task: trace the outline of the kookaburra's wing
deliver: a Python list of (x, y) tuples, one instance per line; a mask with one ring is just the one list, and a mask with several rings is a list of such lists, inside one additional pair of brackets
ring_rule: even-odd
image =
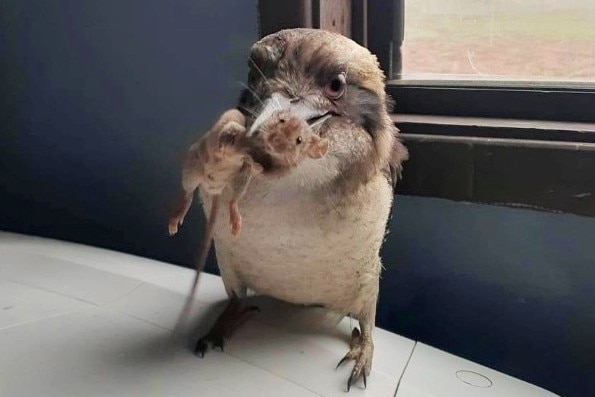
[[(352, 178), (355, 186), (379, 171), (385, 172), (393, 186), (400, 174), (401, 165), (407, 158), (407, 151), (398, 138), (398, 132), (388, 113), (383, 73), (378, 66), (377, 59), (368, 50), (337, 34), (321, 30), (303, 29), (291, 29), (268, 36), (258, 42), (252, 47), (249, 60), (250, 69), (247, 88), (241, 94), (238, 108), (253, 122), (249, 134), (258, 133), (259, 126), (276, 110), (288, 111), (318, 128), (321, 136), (329, 137), (331, 144), (331, 154), (336, 160), (337, 176)], [(267, 160), (265, 156), (256, 160), (262, 163), (267, 171)], [(340, 138), (332, 136), (337, 134), (345, 134)], [(324, 123), (316, 123), (324, 118)]]
[(409, 158), (409, 154), (407, 149), (401, 142), (398, 136), (398, 130), (395, 126), (395, 138), (388, 165), (388, 171), (387, 175), (394, 189), (398, 181), (402, 176), (403, 163)]

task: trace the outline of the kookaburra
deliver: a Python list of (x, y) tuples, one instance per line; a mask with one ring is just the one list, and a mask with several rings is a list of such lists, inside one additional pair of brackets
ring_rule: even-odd
[[(393, 197), (393, 188), (407, 153), (388, 114), (383, 72), (379, 68), (377, 60), (367, 49), (341, 35), (321, 30), (291, 29), (272, 34), (255, 43), (250, 52), (248, 85), (241, 95), (238, 106), (248, 119), (248, 136), (259, 133), (259, 128), (274, 112), (283, 111), (312, 124), (325, 119), (318, 127), (319, 135), (329, 140), (328, 153), (321, 159), (305, 160), (289, 172), (276, 177), (274, 167), (265, 154), (254, 152), (252, 157), (265, 167), (262, 175), (253, 179), (240, 206), (243, 219), (243, 231), (237, 238), (232, 235), (225, 221), (216, 226), (214, 241), (218, 265), (230, 302), (224, 317), (238, 308), (237, 302), (246, 296), (247, 289), (291, 303), (322, 306), (326, 309), (359, 319), (360, 330), (353, 331), (351, 349), (344, 358), (356, 361), (346, 387), (370, 373), (374, 348), (372, 338), (382, 265), (379, 253), (385, 234)], [(222, 339), (214, 329), (197, 343), (197, 349), (204, 354), (207, 342)], [(205, 192), (201, 192), (204, 209), (208, 215), (211, 199)]]

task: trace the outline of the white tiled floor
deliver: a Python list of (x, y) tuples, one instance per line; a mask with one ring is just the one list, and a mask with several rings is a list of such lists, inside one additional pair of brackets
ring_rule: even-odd
[(49, 292), (15, 282), (0, 280), (0, 329), (6, 328), (49, 317), (57, 316), (63, 314), (87, 308), (88, 304), (79, 300)]
[[(350, 365), (334, 370), (334, 366), (347, 350), (350, 331), (355, 322), (345, 319), (335, 328), (333, 320), (320, 309), (298, 308), (264, 298), (252, 298), (262, 311), (241, 327), (227, 345), (225, 353), (210, 351), (203, 360), (194, 356), (188, 347), (196, 337), (207, 330), (226, 298), (221, 279), (204, 274), (192, 311), (193, 323), (177, 333), (171, 334), (193, 279), (193, 271), (147, 259), (79, 245), (0, 232), (0, 396), (284, 396), (343, 396)], [(349, 395), (395, 396), (400, 378), (404, 374), (397, 397), (503, 396), (554, 396), (546, 391), (391, 333), (377, 329), (374, 336), (375, 346), (374, 368), (366, 390), (356, 384)], [(492, 387), (482, 389), (470, 386), (457, 379), (454, 370), (460, 368), (486, 373), (493, 381)]]
[(544, 390), (464, 359), (447, 354), (439, 350), (421, 343), (418, 343), (401, 382), (396, 397), (427, 396), (433, 396), (436, 390), (449, 390), (451, 395), (459, 397), (494, 396), (550, 397), (554, 395)]
[(69, 297), (97, 305), (104, 304), (129, 292), (140, 284), (140, 280), (111, 273), (86, 266), (82, 266), (78, 263), (55, 258), (49, 256), (16, 251), (2, 252), (2, 260), (0, 267), (3, 278), (25, 284), (38, 289)]

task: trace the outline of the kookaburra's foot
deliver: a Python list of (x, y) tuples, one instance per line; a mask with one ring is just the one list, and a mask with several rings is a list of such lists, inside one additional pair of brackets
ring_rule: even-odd
[(195, 354), (199, 355), (202, 359), (209, 347), (209, 344), (211, 344), (213, 349), (219, 347), (223, 351), (225, 344), (225, 340), (222, 334), (214, 329), (213, 329), (208, 333), (202, 337), (198, 340), (195, 349)]
[(232, 298), (223, 312), (218, 318), (209, 332), (198, 340), (195, 349), (195, 354), (199, 355), (203, 357), (211, 344), (213, 348), (218, 347), (223, 351), (225, 346), (225, 340), (230, 337), (234, 330), (238, 328), (240, 324), (249, 318), (251, 314), (260, 311), (256, 306), (242, 307), (240, 299)]
[(363, 338), (358, 328), (354, 328), (352, 333), (349, 352), (341, 359), (337, 365), (337, 369), (348, 360), (355, 360), (355, 364), (349, 377), (347, 383), (347, 391), (349, 391), (353, 383), (357, 381), (360, 377), (363, 378), (364, 387), (367, 387), (367, 377), (370, 373), (373, 353), (373, 345), (370, 339), (369, 342)]

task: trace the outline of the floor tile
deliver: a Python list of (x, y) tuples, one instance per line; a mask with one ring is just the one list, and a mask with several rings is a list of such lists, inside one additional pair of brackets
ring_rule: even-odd
[(41, 255), (8, 250), (1, 250), (0, 255), (0, 279), (17, 282), (95, 304), (100, 305), (115, 299), (131, 291), (142, 283), (139, 280), (81, 265), (76, 263)]
[[(145, 283), (128, 294), (105, 306), (155, 325), (161, 328), (172, 331), (175, 329), (187, 299), (188, 291), (183, 294), (151, 284)], [(182, 329), (176, 330), (185, 334), (209, 331), (208, 327), (213, 323), (218, 313), (222, 311), (226, 302), (222, 299), (218, 302), (206, 303), (196, 299), (191, 304), (191, 309), (188, 316), (184, 320)], [(203, 326), (196, 330), (197, 322), (202, 322)], [(198, 299), (204, 289), (200, 288)]]
[(0, 280), (0, 329), (37, 320), (75, 311), (89, 308), (94, 306), (84, 302), (47, 291), (41, 290), (18, 283)]
[[(335, 371), (335, 366), (347, 352), (351, 326), (357, 325), (356, 321), (345, 319), (335, 328), (333, 318), (320, 309), (295, 306), (265, 298), (258, 297), (250, 300), (262, 310), (237, 330), (228, 344), (227, 352), (232, 355), (296, 383), (306, 385), (314, 392), (326, 396), (344, 396), (347, 380), (354, 362), (349, 362)], [(381, 348), (375, 351), (373, 370), (368, 380), (368, 386), (365, 390), (361, 381), (352, 387), (351, 393), (355, 395), (380, 396), (394, 396), (399, 379), (413, 348), (415, 342), (381, 330), (375, 330), (375, 337), (379, 337)]]
[(0, 370), (0, 395), (12, 396), (200, 396), (315, 396), (303, 388), (256, 367), (223, 353), (212, 354), (202, 361), (188, 351), (172, 344), (170, 333), (148, 324), (102, 308), (97, 308), (82, 312), (69, 314), (11, 328), (0, 330), (0, 356), (4, 364)]
[(445, 396), (468, 397), (488, 397), (503, 396), (526, 397), (557, 397), (556, 395), (538, 387), (472, 362), (436, 349), (422, 343), (417, 343), (413, 354), (401, 381), (396, 397), (441, 397)]

